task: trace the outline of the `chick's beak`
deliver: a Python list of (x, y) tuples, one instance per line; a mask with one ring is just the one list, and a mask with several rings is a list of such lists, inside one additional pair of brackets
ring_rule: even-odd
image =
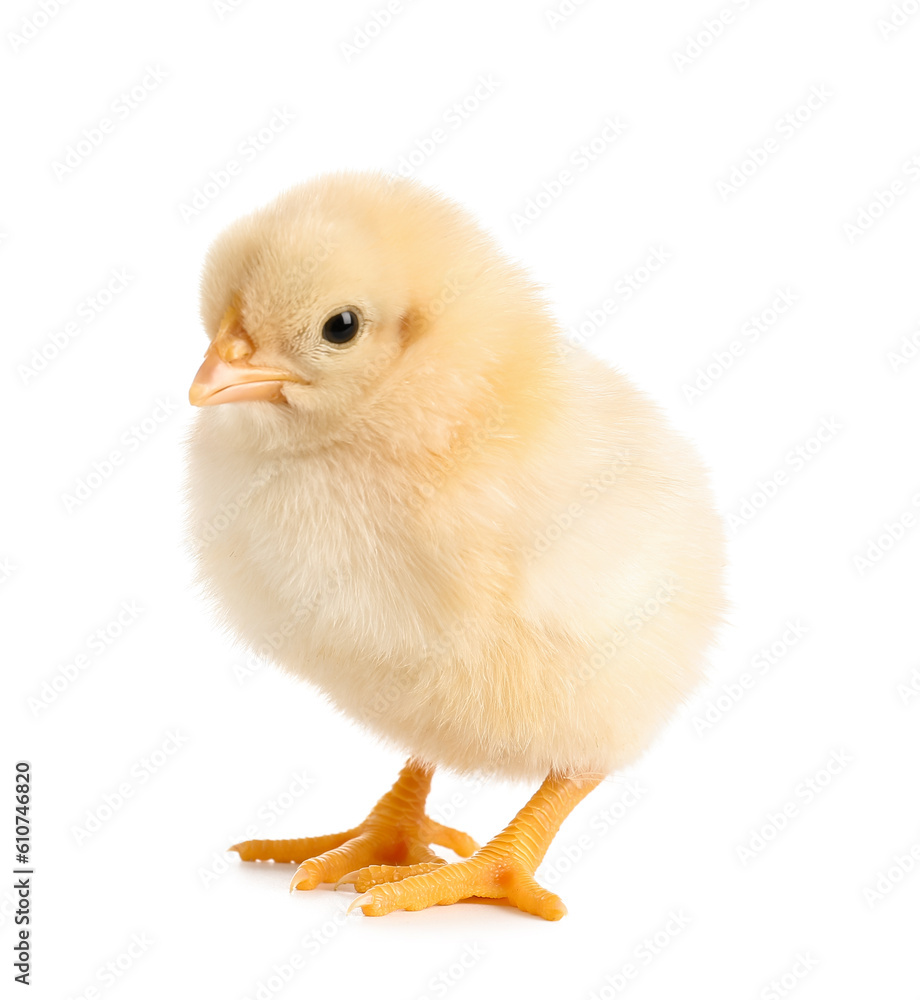
[(291, 373), (285, 370), (251, 365), (248, 361), (254, 350), (253, 344), (241, 325), (238, 307), (235, 303), (226, 312), (221, 322), (217, 335), (211, 344), (189, 390), (189, 402), (197, 407), (229, 402), (258, 400), (278, 402), (286, 401), (282, 391), (283, 383), (300, 381)]

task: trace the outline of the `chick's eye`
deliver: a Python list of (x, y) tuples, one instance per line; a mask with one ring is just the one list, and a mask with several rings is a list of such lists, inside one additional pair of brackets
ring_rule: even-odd
[(332, 316), (325, 322), (322, 333), (323, 338), (329, 342), (336, 344), (343, 344), (352, 340), (357, 334), (359, 327), (359, 322), (357, 314), (350, 310), (345, 310)]

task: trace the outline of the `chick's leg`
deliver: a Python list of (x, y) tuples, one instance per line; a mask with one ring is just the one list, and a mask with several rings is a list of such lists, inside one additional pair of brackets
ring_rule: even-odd
[(443, 865), (432, 871), (381, 883), (354, 878), (357, 889), (368, 888), (349, 908), (360, 907), (366, 915), (379, 916), (398, 909), (419, 910), (435, 904), (444, 905), (472, 897), (505, 898), (522, 910), (552, 920), (560, 919), (567, 911), (558, 896), (544, 889), (537, 883), (534, 874), (559, 828), (572, 809), (600, 782), (600, 778), (580, 779), (563, 777), (551, 774), (505, 830), (466, 861)]
[(372, 872), (378, 881), (388, 881), (430, 871), (446, 863), (430, 849), (430, 843), (448, 847), (465, 858), (477, 850), (477, 844), (465, 834), (431, 820), (425, 813), (425, 803), (430, 787), (432, 770), (411, 760), (403, 769), (392, 789), (383, 796), (361, 824), (343, 833), (311, 838), (271, 841), (247, 841), (233, 846), (243, 860), (268, 860), (299, 863), (291, 885), (291, 889), (311, 889), (324, 882), (336, 882), (348, 877), (356, 869)]

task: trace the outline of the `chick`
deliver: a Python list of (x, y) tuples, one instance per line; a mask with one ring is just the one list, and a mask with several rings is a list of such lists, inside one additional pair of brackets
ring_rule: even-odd
[[(522, 910), (553, 920), (567, 912), (559, 897), (539, 886), (534, 873), (566, 815), (605, 777), (634, 761), (701, 676), (705, 652), (722, 617), (723, 533), (701, 465), (689, 444), (669, 427), (659, 410), (620, 374), (564, 339), (537, 287), (457, 205), (413, 182), (372, 174), (332, 175), (294, 189), (225, 230), (209, 251), (202, 282), (202, 317), (211, 342), (189, 395), (199, 410), (190, 440), (189, 493), (193, 544), (201, 579), (223, 622), (254, 651), (270, 646), (277, 666), (313, 683), (342, 711), (411, 757), (397, 780), (360, 825), (338, 834), (294, 840), (245, 842), (234, 847), (243, 859), (297, 862), (292, 889), (346, 881), (362, 894), (353, 903), (369, 916), (477, 897), (506, 898)], [(544, 782), (504, 831), (480, 850), (469, 836), (427, 818), (424, 803), (434, 768)], [(468, 860), (446, 863), (430, 845), (448, 847)]]

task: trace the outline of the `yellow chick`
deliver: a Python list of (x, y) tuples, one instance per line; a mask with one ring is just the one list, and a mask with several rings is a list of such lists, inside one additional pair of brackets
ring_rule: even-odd
[[(347, 881), (361, 894), (353, 903), (369, 916), (477, 897), (504, 898), (529, 913), (556, 920), (567, 912), (559, 897), (539, 886), (534, 873), (566, 815), (605, 777), (634, 761), (701, 677), (705, 652), (722, 617), (723, 534), (703, 469), (692, 448), (623, 376), (564, 339), (537, 288), (460, 207), (414, 182), (372, 174), (336, 174), (290, 190), (266, 207), (230, 226), (210, 248), (202, 281), (202, 317), (211, 342), (189, 395), (199, 410), (190, 442), (189, 491), (193, 544), (202, 581), (225, 623), (254, 651), (271, 639), (276, 665), (317, 685), (338, 708), (411, 757), (394, 785), (357, 827), (337, 834), (284, 841), (249, 841), (233, 847), (243, 859), (298, 863), (292, 889)], [(434, 768), (544, 782), (506, 829), (480, 850), (468, 836), (427, 818), (424, 804)], [(430, 845), (449, 847), (467, 860), (447, 864)]]

